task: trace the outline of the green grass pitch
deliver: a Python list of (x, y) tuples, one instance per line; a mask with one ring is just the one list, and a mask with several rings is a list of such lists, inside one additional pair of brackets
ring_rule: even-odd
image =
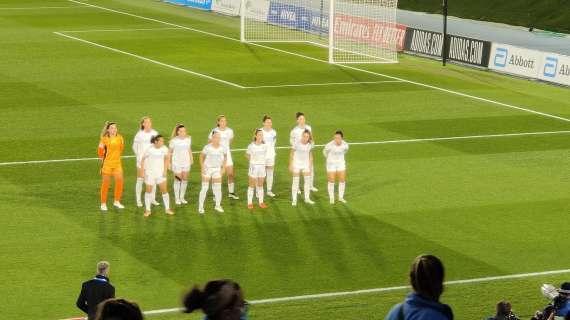
[[(141, 115), (153, 116), (155, 128), (167, 135), (178, 121), (187, 124), (196, 150), (201, 150), (218, 114), (226, 114), (236, 134), (235, 148), (245, 147), (264, 113), (273, 116), (279, 145), (286, 146), (295, 111), (304, 110), (319, 143), (327, 143), (337, 128), (343, 129), (349, 142), (381, 141), (570, 130), (570, 122), (405, 82), (243, 89), (152, 62), (140, 57), (248, 87), (347, 82), (379, 82), (402, 78), (570, 119), (570, 90), (452, 65), (443, 69), (438, 62), (402, 55), (399, 64), (356, 66), (388, 77), (328, 64), (306, 58), (326, 59), (326, 49), (311, 46), (269, 44), (274, 48), (297, 53), (303, 57), (185, 29), (63, 33), (82, 40), (71, 39), (54, 33), (60, 31), (169, 28), (173, 26), (62, 0), (0, 0), (0, 185), (1, 319), (58, 319), (80, 315), (74, 304), (81, 282), (91, 277), (98, 259), (112, 261), (112, 278), (119, 296), (135, 300), (146, 310), (176, 307), (182, 289), (213, 278), (228, 277), (241, 282), (251, 300), (405, 285), (408, 266), (416, 255), (433, 252), (444, 260), (449, 280), (565, 269), (570, 265), (567, 234), (570, 215), (570, 134), (562, 133), (381, 144), (353, 145), (348, 155), (347, 205), (328, 205), (324, 161), (319, 148), (316, 152), (316, 205), (291, 208), (287, 150), (278, 150), (275, 192), (279, 194), (266, 211), (247, 212), (245, 202), (224, 200), (225, 214), (217, 216), (209, 206), (205, 217), (198, 217), (196, 203), (199, 174), (192, 172), (188, 206), (177, 208), (174, 218), (158, 212), (147, 220), (134, 206), (134, 159), (125, 159), (126, 188), (124, 202), (128, 209), (103, 215), (98, 211), (98, 162), (93, 160), (31, 164), (4, 164), (8, 162), (95, 157), (100, 128), (105, 120), (116, 120), (128, 142), (126, 155)], [(492, 313), (495, 301), (512, 299), (517, 312), (526, 316), (546, 302), (537, 288), (544, 282), (559, 283), (570, 275), (559, 275), (450, 286), (442, 299), (453, 306), (458, 319), (479, 319)], [(252, 319), (382, 319), (390, 307), (404, 298), (405, 290), (384, 293), (259, 305), (252, 307)], [(240, 20), (147, 0), (91, 0), (92, 4), (238, 39)], [(238, 193), (245, 199), (247, 164), (242, 151), (235, 152)], [(186, 315), (163, 315), (155, 319), (196, 319)]]

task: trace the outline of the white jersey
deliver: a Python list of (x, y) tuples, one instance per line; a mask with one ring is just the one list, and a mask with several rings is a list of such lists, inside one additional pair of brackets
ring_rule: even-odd
[(213, 132), (219, 132), (220, 134), (220, 144), (226, 148), (229, 153), (230, 150), (230, 146), (231, 142), (234, 138), (234, 133), (232, 129), (230, 128), (226, 128), (223, 130), (219, 129), (221, 128), (215, 127), (210, 133), (208, 137), (209, 140), (211, 140)]
[(302, 128), (298, 126), (297, 126), (291, 130), (290, 135), (290, 143), (293, 147), (297, 142), (301, 141), (302, 136), (305, 130), (312, 132), (311, 126), (307, 125), (306, 125)]
[(169, 148), (172, 153), (172, 164), (182, 167), (190, 166), (190, 156), (189, 151), (191, 147), (191, 137), (190, 136), (183, 138), (175, 137), (169, 141)]
[(313, 145), (312, 143), (303, 144), (302, 142), (298, 142), (293, 145), (294, 154), (293, 159), (294, 163), (298, 165), (299, 166), (305, 166), (309, 164), (310, 162), (310, 156)]
[(275, 130), (271, 129), (267, 131), (263, 128), (261, 128), (261, 130), (263, 134), (263, 139), (265, 143), (267, 146), (267, 158), (274, 158), (276, 155), (275, 148), (276, 144), (277, 134)]
[(151, 129), (151, 130), (147, 132), (143, 130), (139, 130), (135, 136), (134, 138), (133, 145), (133, 150), (136, 156), (140, 159), (144, 154), (147, 148), (151, 146), (151, 142), (150, 142), (152, 137), (158, 135), (157, 131), (153, 129)]
[(155, 177), (159, 177), (163, 176), (165, 167), (165, 160), (168, 154), (168, 149), (165, 145), (159, 148), (152, 146), (147, 148), (143, 156), (144, 162), (145, 175)]
[(208, 144), (203, 148), (202, 153), (205, 157), (204, 162), (205, 167), (210, 168), (219, 168), (223, 166), (225, 159), (227, 155), (227, 148), (221, 145), (216, 149), (212, 144)]
[(345, 160), (345, 154), (348, 152), (349, 146), (344, 140), (341, 143), (341, 145), (337, 145), (334, 140), (326, 145), (323, 151), (324, 156), (326, 157), (327, 163), (343, 163)]
[(265, 165), (267, 157), (268, 147), (269, 146), (265, 143), (259, 144), (259, 145), (253, 142), (248, 146), (246, 153), (250, 156), (250, 164), (253, 165)]

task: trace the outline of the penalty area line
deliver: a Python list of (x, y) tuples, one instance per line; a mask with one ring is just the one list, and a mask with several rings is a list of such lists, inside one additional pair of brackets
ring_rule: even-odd
[[(529, 136), (554, 135), (561, 134), (570, 134), (570, 130), (564, 131), (553, 131), (535, 132), (513, 133), (500, 134), (478, 135), (458, 136), (409, 139), (388, 140), (378, 141), (348, 142), (349, 145), (374, 145), (393, 144), (414, 143), (458, 140), (481, 139), (485, 139), (506, 137)], [(7, 162), (0, 162), (0, 166), (11, 166), (33, 164), (61, 163), (66, 162), (91, 161), (100, 159), (92, 156), (88, 158), (72, 158), (64, 159), (42, 160), (21, 161)], [(244, 148), (239, 148), (235, 149), (231, 149), (231, 152), (242, 152), (248, 150)], [(290, 149), (290, 146), (277, 146), (276, 149)], [(135, 158), (135, 155), (128, 155), (121, 157), (124, 159)], [(324, 144), (316, 144), (315, 147), (324, 147)], [(194, 151), (193, 154), (199, 154), (201, 151)]]
[[(273, 298), (254, 300), (248, 301), (252, 305), (259, 305), (280, 303), (284, 303), (294, 301), (299, 301), (316, 300), (329, 298), (354, 296), (377, 293), (381, 293), (410, 290), (409, 286), (405, 285), (403, 286), (398, 286), (378, 288), (365, 289), (349, 291), (331, 292), (284, 297)], [(570, 274), (570, 269), (564, 269), (560, 270), (555, 270), (539, 272), (526, 273), (492, 276), (449, 281), (445, 282), (445, 286), (453, 286), (471, 284), (485, 283), (498, 281), (513, 280), (537, 277), (557, 275), (566, 274)], [(145, 311), (144, 314), (147, 316), (154, 316), (181, 312), (183, 308), (169, 308), (165, 309), (161, 309)], [(68, 318), (67, 320), (78, 320), (84, 318)]]
[(249, 86), (243, 87), (246, 89), (255, 89), (276, 88), (299, 87), (327, 86), (350, 85), (375, 84), (388, 83), (401, 83), (404, 81), (394, 80), (387, 80), (385, 81), (365, 81), (343, 82), (319, 83), (295, 84), (273, 85)]

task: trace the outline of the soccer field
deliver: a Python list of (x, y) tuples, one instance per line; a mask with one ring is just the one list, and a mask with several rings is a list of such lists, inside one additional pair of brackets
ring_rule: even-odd
[[(392, 288), (358, 294), (253, 304), (251, 319), (382, 319), (391, 306), (405, 298), (409, 264), (417, 254), (432, 253), (444, 260), (449, 281), (552, 271), (558, 272), (450, 284), (442, 300), (452, 305), (458, 319), (480, 319), (492, 313), (497, 300), (511, 299), (516, 312), (526, 317), (546, 302), (539, 292), (540, 284), (570, 279), (567, 232), (570, 219), (570, 89), (523, 80), (454, 65), (442, 68), (438, 62), (401, 54), (399, 65), (329, 65), (326, 49), (302, 44), (247, 45), (239, 42), (239, 19), (146, 0), (93, 0), (86, 2), (58, 0), (0, 0), (0, 178), (0, 249), (2, 253), (1, 319), (60, 319), (81, 315), (74, 305), (82, 281), (92, 278), (96, 261), (103, 259), (112, 262), (111, 279), (119, 296), (137, 301), (145, 311), (177, 307), (182, 289), (215, 278), (232, 278), (242, 284), (250, 301), (378, 288)], [(186, 123), (196, 152), (202, 148), (218, 114), (226, 114), (236, 134), (234, 157), (237, 174), (237, 191), (243, 200), (247, 186), (247, 162), (243, 151), (264, 114), (272, 115), (279, 146), (274, 191), (278, 194), (266, 210), (247, 211), (245, 200), (231, 201), (224, 197), (225, 214), (215, 214), (210, 202), (204, 217), (197, 215), (198, 171), (193, 168), (187, 206), (175, 208), (176, 216), (168, 217), (159, 209), (147, 220), (134, 203), (135, 163), (129, 147), (143, 115), (152, 116), (155, 129), (168, 136), (176, 123)], [(316, 181), (315, 205), (290, 206), (291, 178), (287, 169), (289, 131), (295, 125), (294, 112), (304, 111), (319, 145), (329, 142), (336, 129), (342, 129), (349, 144), (346, 204), (329, 205), (322, 148), (315, 149)], [(99, 212), (99, 163), (95, 158), (100, 129), (106, 120), (116, 121), (126, 140), (124, 211)], [(195, 316), (165, 314), (152, 319), (199, 319)]]

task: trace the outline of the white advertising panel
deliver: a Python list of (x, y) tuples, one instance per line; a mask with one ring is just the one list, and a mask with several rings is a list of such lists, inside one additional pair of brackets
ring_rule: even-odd
[(539, 73), (540, 66), (542, 58), (542, 53), (538, 51), (521, 48), (504, 44), (493, 43), (489, 62), (489, 69), (521, 76), (532, 78), (537, 78)]

